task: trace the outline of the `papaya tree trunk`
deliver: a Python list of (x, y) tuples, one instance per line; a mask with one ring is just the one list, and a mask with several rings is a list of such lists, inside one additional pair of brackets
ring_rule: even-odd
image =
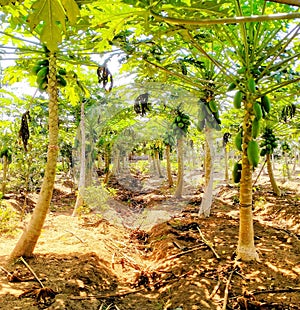
[(288, 156), (287, 152), (284, 152), (285, 165), (286, 171), (287, 176), (288, 180), (291, 180), (291, 176), (289, 166), (288, 160)]
[(183, 149), (184, 139), (183, 137), (179, 137), (177, 140), (177, 158), (178, 168), (177, 177), (176, 190), (174, 195), (176, 198), (180, 198), (182, 197), (183, 187), (184, 167), (183, 162)]
[(281, 196), (281, 192), (276, 182), (273, 171), (272, 166), (271, 156), (270, 154), (266, 154), (267, 165), (267, 169), (269, 177), (272, 187), (273, 191), (276, 196)]
[(105, 174), (104, 181), (103, 179), (104, 184), (107, 184), (109, 180), (110, 174), (110, 167), (111, 155), (111, 151), (110, 146), (107, 146), (105, 150), (104, 156), (105, 162)]
[(213, 160), (214, 156), (213, 143), (213, 133), (212, 129), (206, 127), (205, 132), (205, 136), (206, 140), (205, 147), (205, 188), (200, 207), (199, 212), (199, 216), (204, 215), (205, 217), (209, 217), (212, 204), (213, 188)]
[(23, 233), (17, 243), (10, 256), (13, 259), (21, 256), (26, 257), (32, 256), (35, 247), (42, 230), (43, 225), (50, 205), (54, 186), (56, 171), (56, 167), (58, 155), (58, 96), (56, 76), (56, 58), (54, 53), (50, 53), (49, 60), (48, 88), (49, 100), (49, 123), (48, 121), (49, 129), (49, 140), (47, 156), (47, 161), (45, 169), (45, 173), (41, 189), (37, 203), (30, 220), (28, 226), (24, 229)]
[(9, 167), (8, 163), (8, 159), (6, 155), (4, 155), (3, 158), (3, 172), (2, 185), (1, 190), (3, 197), (5, 194), (5, 192), (7, 183), (8, 167)]
[(229, 183), (229, 179), (228, 166), (228, 151), (229, 147), (227, 143), (224, 147), (224, 156), (225, 170), (225, 174), (224, 178), (227, 185)]
[(115, 149), (113, 160), (113, 166), (112, 173), (113, 175), (117, 175), (119, 173), (120, 169), (120, 151), (119, 149)]
[(85, 144), (86, 146), (85, 131), (85, 121), (84, 104), (84, 100), (82, 100), (81, 103), (81, 109), (80, 130), (80, 146), (80, 170), (78, 187), (78, 191), (76, 200), (72, 216), (76, 216), (79, 214), (79, 210), (84, 204), (84, 200), (83, 198), (86, 180), (85, 176), (86, 174), (86, 163), (85, 159), (86, 155), (86, 151)]
[(239, 225), (239, 237), (237, 251), (237, 259), (240, 259), (244, 261), (258, 260), (258, 255), (255, 248), (254, 241), (253, 215), (252, 212), (252, 167), (248, 161), (247, 152), (248, 143), (252, 140), (252, 123), (251, 119), (254, 115), (251, 115), (252, 109), (252, 104), (247, 102), (245, 116), (243, 122), (243, 133), (242, 156), (242, 168), (240, 184), (240, 197), (239, 216), (240, 220)]
[(161, 179), (162, 176), (161, 165), (160, 166), (159, 151), (157, 150), (153, 151), (155, 152), (155, 159), (157, 170), (158, 175)]
[(172, 187), (173, 185), (173, 180), (171, 170), (171, 161), (170, 159), (171, 147), (170, 145), (166, 145), (165, 153), (166, 155), (166, 164), (167, 172), (167, 176), (169, 187)]

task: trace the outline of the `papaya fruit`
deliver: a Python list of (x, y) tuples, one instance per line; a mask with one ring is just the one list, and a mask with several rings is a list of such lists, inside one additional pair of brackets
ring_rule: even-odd
[(235, 144), (236, 148), (240, 151), (242, 151), (242, 133), (243, 132), (239, 131), (236, 136), (235, 139)]
[(252, 126), (252, 138), (256, 139), (258, 137), (260, 130), (260, 122), (256, 117), (253, 121)]
[(227, 91), (231, 91), (235, 89), (236, 88), (236, 84), (232, 82), (228, 87)]
[(255, 141), (253, 140), (248, 143), (247, 152), (247, 157), (250, 164), (251, 165), (254, 167), (257, 167), (259, 162), (259, 159), (260, 155), (258, 143)]
[(45, 66), (48, 67), (49, 65), (49, 60), (45, 59), (43, 60), (39, 60), (37, 63), (37, 65), (41, 66)]
[(234, 165), (232, 174), (234, 183), (239, 183), (241, 178), (242, 165), (239, 163), (237, 161)]
[(36, 74), (44, 67), (37, 64), (35, 64), (32, 69), (32, 73), (36, 75)]
[(269, 99), (267, 95), (265, 95), (261, 97), (261, 104), (263, 108), (266, 113), (269, 113), (271, 108), (271, 104)]
[(256, 85), (254, 80), (253, 78), (249, 78), (248, 81), (248, 88), (251, 93), (255, 93), (256, 89)]
[(212, 113), (216, 113), (218, 109), (215, 101), (213, 100), (212, 99), (209, 103), (209, 109), (210, 109)]
[(67, 72), (66, 71), (64, 68), (60, 68), (58, 71), (58, 74), (61, 75), (66, 75)]
[(239, 109), (241, 108), (241, 104), (243, 96), (243, 95), (242, 91), (238, 90), (240, 91), (236, 91), (238, 92), (235, 94), (233, 103), (235, 108)]
[(60, 75), (57, 76), (57, 81), (59, 86), (65, 87), (67, 84), (66, 80)]
[(262, 157), (266, 155), (267, 154), (267, 150), (266, 149), (262, 149), (260, 153), (260, 157), (261, 155)]
[(41, 80), (45, 79), (48, 73), (49, 68), (47, 67), (43, 67), (38, 71), (37, 76), (37, 77), (40, 81)]
[(262, 110), (261, 106), (258, 102), (254, 102), (253, 106), (253, 110), (256, 118), (258, 121), (261, 119), (263, 114), (262, 115)]

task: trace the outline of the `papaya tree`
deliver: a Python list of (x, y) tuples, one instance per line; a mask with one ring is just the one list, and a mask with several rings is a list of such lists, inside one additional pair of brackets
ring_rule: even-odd
[[(240, 227), (237, 257), (243, 260), (252, 260), (258, 258), (254, 244), (254, 235), (252, 215), (252, 170), (258, 165), (259, 155), (258, 144), (256, 140), (257, 128), (257, 123), (261, 120), (263, 112), (267, 112), (263, 104), (262, 98), (283, 86), (297, 81), (297, 77), (290, 78), (286, 73), (287, 81), (278, 83), (276, 79), (276, 72), (281, 71), (297, 57), (297, 53), (293, 52), (291, 43), (299, 31), (299, 26), (292, 23), (288, 29), (286, 20), (292, 20), (300, 15), (291, 7), (287, 8), (277, 4), (260, 1), (252, 1), (245, 3), (238, 0), (231, 0), (216, 6), (215, 1), (202, 2), (197, 4), (186, 2), (179, 8), (169, 3), (158, 2), (148, 7), (137, 3), (136, 20), (142, 20), (144, 16), (142, 11), (147, 12), (152, 18), (150, 23), (147, 15), (147, 23), (146, 32), (151, 36), (143, 41), (153, 41), (153, 32), (159, 29), (160, 37), (164, 33), (164, 42), (168, 44), (166, 39), (184, 32), (184, 38), (188, 44), (197, 45), (198, 53), (209, 58), (229, 80), (237, 90), (238, 94), (234, 101), (237, 107), (241, 106), (244, 113), (242, 124), (243, 135), (242, 140), (242, 169), (240, 187)], [(206, 35), (208, 26), (212, 29), (212, 33), (216, 41), (223, 45), (223, 53), (228, 56), (230, 66), (220, 63), (213, 54), (209, 55), (197, 42), (196, 35)], [(155, 56), (161, 59), (165, 56), (160, 49), (156, 49)], [(137, 26), (139, 33), (143, 33), (141, 23)], [(252, 135), (253, 122), (254, 126), (254, 135)], [(210, 18), (206, 18), (209, 11)], [(134, 14), (128, 20), (134, 18)]]
[(44, 6), (44, 1), (36, 1), (33, 7), (33, 11), (28, 18), (32, 31), (36, 31), (39, 35), (41, 40), (48, 50), (46, 57), (48, 63), (45, 83), (40, 86), (46, 88), (49, 98), (49, 103), (48, 107), (49, 111), (49, 137), (47, 157), (47, 163), (45, 169), (45, 174), (38, 200), (29, 223), (16, 245), (11, 254), (11, 258), (15, 258), (21, 256), (31, 256), (39, 237), (49, 208), (53, 190), (56, 172), (56, 166), (58, 154), (58, 92), (57, 69), (57, 62), (56, 53), (58, 46), (62, 39), (62, 31), (65, 30), (66, 20), (66, 16), (71, 23), (75, 24), (79, 11), (77, 5), (73, 0), (64, 3), (70, 6), (65, 8), (59, 0), (53, 0), (50, 6)]

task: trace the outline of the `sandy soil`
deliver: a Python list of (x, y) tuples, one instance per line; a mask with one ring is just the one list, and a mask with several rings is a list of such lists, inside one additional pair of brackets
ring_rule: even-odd
[[(224, 300), (228, 301), (225, 309), (300, 309), (300, 209), (299, 180), (293, 183), (280, 184), (284, 195), (279, 198), (274, 196), (268, 183), (258, 184), (254, 189), (254, 218), (255, 240), (260, 262), (243, 263), (234, 261), (238, 235), (238, 189), (232, 186), (221, 186), (214, 200), (211, 217), (207, 218), (199, 218), (197, 214), (201, 200), (201, 193), (189, 193), (184, 202), (174, 200), (166, 187), (133, 194), (128, 188), (122, 188), (120, 184), (112, 184), (119, 189), (114, 204), (115, 215), (124, 220), (113, 222), (101, 217), (97, 211), (84, 215), (77, 219), (70, 216), (75, 197), (66, 189), (58, 186), (54, 194), (52, 206), (36, 248), (34, 257), (26, 260), (42, 283), (43, 289), (22, 261), (8, 262), (8, 256), (20, 236), (1, 235), (0, 240), (1, 267), (0, 274), (0, 309), (15, 309), (30, 310), (39, 309), (144, 310), (187, 310), (224, 309)], [(127, 220), (137, 214), (141, 215), (144, 209), (155, 210), (160, 205), (160, 212), (172, 207), (172, 216), (148, 216), (145, 226), (137, 225), (138, 220), (131, 223)], [(20, 197), (11, 197), (10, 201), (17, 206), (23, 203)], [(28, 207), (28, 213), (33, 208), (35, 198), (31, 197), (33, 204)]]

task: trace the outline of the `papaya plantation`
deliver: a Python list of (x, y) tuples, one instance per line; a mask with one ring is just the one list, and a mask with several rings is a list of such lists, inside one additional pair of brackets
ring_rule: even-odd
[(115, 0), (111, 1), (69, 0), (0, 0), (0, 258), (0, 309), (190, 310), (219, 309), (300, 309), (300, 275), (299, 262), (300, 240), (300, 134), (299, 101), (300, 79), (300, 4), (294, 0), (210, 0), (206, 1), (184, 0)]

